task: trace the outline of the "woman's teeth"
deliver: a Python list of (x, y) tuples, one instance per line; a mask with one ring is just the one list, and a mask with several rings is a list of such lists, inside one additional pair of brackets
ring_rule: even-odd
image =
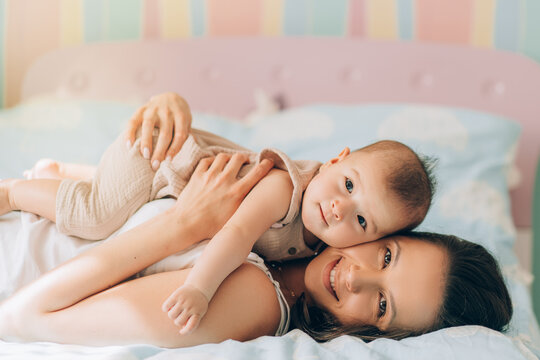
[(335, 275), (337, 264), (336, 262), (336, 264), (332, 270), (331, 269), (330, 276), (330, 283), (331, 287), (335, 294)]

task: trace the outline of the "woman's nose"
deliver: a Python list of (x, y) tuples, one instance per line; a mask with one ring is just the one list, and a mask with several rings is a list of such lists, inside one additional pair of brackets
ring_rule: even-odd
[(368, 269), (362, 269), (358, 266), (353, 264), (349, 268), (345, 278), (345, 283), (347, 290), (353, 293), (357, 293), (376, 284), (376, 274)]

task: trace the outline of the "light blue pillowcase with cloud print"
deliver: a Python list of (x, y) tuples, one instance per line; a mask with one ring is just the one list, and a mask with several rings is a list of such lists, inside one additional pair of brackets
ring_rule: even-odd
[(10, 108), (0, 110), (0, 178), (19, 178), (23, 176), (23, 171), (29, 169), (41, 158), (50, 158), (68, 162), (92, 164), (97, 164), (103, 152), (124, 129), (127, 122), (136, 109), (136, 105), (130, 103), (66, 100), (42, 97)]

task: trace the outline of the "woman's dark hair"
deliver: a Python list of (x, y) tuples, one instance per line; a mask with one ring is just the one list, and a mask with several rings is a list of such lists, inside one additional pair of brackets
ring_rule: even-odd
[(401, 339), (406, 337), (415, 336), (448, 327), (464, 325), (481, 325), (499, 331), (504, 331), (511, 318), (513, 310), (512, 303), (497, 262), (489, 252), (482, 246), (459, 238), (455, 236), (421, 232), (404, 232), (397, 235), (416, 239), (434, 244), (445, 250), (448, 256), (448, 260), (442, 304), (435, 322), (431, 327), (425, 329), (412, 331), (407, 329), (402, 329), (383, 331), (374, 326), (368, 325), (343, 325), (331, 314), (313, 304), (309, 304), (303, 295), (298, 300), (291, 309), (291, 319), (293, 327), (301, 329), (317, 341), (327, 341), (342, 335), (351, 335), (359, 337), (365, 341), (371, 341), (377, 338), (384, 338)]

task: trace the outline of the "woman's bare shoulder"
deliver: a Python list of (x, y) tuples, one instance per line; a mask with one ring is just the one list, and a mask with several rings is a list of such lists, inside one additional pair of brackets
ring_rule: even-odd
[(264, 272), (253, 264), (244, 263), (223, 282), (211, 303), (209, 311), (205, 317), (211, 316), (222, 324), (229, 324), (227, 331), (228, 337), (241, 341), (250, 340), (260, 336), (274, 334), (280, 322), (281, 312), (276, 292), (273, 284)]
[[(64, 325), (74, 320), (74, 313), (67, 311), (49, 327), (58, 327), (55, 340), (62, 339), (67, 342), (95, 345), (109, 345), (123, 343), (148, 343), (165, 347), (183, 347), (209, 343), (217, 343), (230, 339), (245, 341), (265, 335), (273, 335), (279, 325), (281, 313), (274, 286), (264, 272), (252, 264), (244, 263), (226, 278), (209, 304), (209, 309), (196, 330), (188, 335), (179, 335), (179, 330), (161, 309), (162, 302), (173, 291), (184, 282), (189, 270), (172, 271), (154, 274), (123, 283), (81, 302), (72, 309), (79, 308), (77, 332)], [(99, 322), (95, 322), (95, 313), (109, 314)]]
[(195, 331), (187, 336), (174, 336), (170, 339), (169, 334), (165, 336), (168, 340), (167, 347), (179, 347), (210, 343), (218, 343), (230, 339), (241, 341), (248, 341), (264, 335), (274, 335), (280, 321), (281, 312), (274, 287), (270, 280), (263, 271), (252, 264), (244, 263), (225, 279), (210, 302), (208, 311)]

